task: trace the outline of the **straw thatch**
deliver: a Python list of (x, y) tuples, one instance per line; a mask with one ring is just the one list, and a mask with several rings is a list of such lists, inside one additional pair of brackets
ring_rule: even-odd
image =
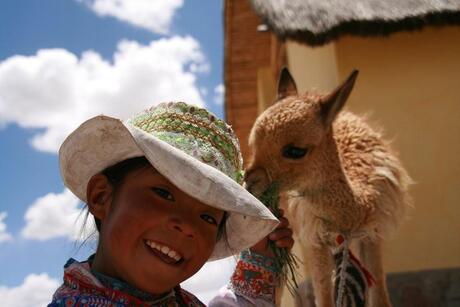
[(416, 30), (428, 25), (460, 24), (460, 0), (250, 0), (255, 11), (270, 28), (282, 39), (288, 38), (314, 45), (322, 45), (345, 34), (351, 34), (363, 36), (381, 36), (390, 34), (394, 32), (409, 30)]

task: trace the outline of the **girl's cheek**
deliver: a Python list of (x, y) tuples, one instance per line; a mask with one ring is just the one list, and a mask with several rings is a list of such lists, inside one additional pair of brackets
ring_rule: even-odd
[(200, 235), (201, 235), (202, 240), (205, 245), (212, 250), (217, 242), (217, 229), (212, 228), (206, 225), (205, 226), (201, 231)]

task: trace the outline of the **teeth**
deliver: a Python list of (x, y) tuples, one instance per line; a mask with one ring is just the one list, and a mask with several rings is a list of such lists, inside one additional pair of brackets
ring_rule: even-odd
[(179, 253), (173, 250), (166, 246), (161, 245), (152, 241), (147, 240), (146, 243), (148, 245), (152, 248), (153, 248), (172, 258), (176, 261), (178, 261), (182, 258), (179, 254)]
[(176, 261), (180, 260), (181, 257), (174, 251), (172, 249), (168, 254), (168, 256), (176, 260)]

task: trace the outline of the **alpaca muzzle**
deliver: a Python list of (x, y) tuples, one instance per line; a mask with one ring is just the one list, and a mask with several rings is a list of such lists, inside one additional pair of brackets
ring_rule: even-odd
[(244, 186), (249, 192), (257, 197), (261, 195), (268, 187), (271, 183), (268, 175), (264, 168), (258, 167), (260, 168), (251, 169), (245, 172)]

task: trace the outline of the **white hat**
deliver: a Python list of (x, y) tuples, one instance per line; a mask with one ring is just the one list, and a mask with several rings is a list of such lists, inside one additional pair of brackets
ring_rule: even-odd
[(220, 259), (234, 254), (257, 243), (277, 226), (278, 220), (262, 203), (241, 186), (243, 174), (241, 154), (237, 138), (230, 127), (205, 109), (179, 102), (175, 103), (163, 103), (143, 112), (124, 122), (118, 119), (102, 115), (89, 119), (68, 136), (59, 149), (60, 168), (64, 183), (75, 195), (85, 202), (87, 185), (91, 177), (109, 167), (129, 158), (145, 156), (154, 168), (185, 193), (210, 206), (226, 211), (228, 215), (226, 226), (227, 241), (222, 237), (217, 243), (210, 260)]

